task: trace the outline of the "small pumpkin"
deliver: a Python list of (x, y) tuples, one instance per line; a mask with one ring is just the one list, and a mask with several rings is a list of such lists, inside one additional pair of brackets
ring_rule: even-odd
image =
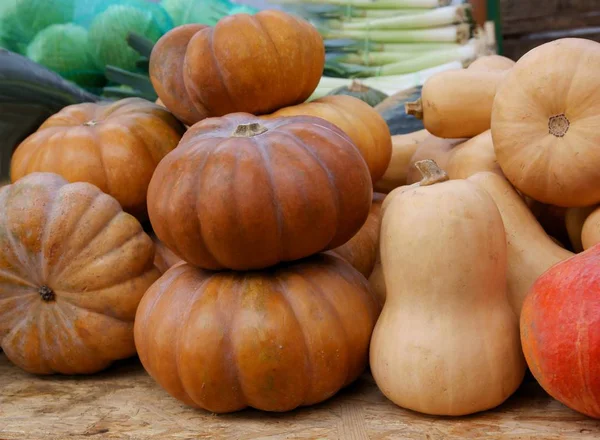
[(323, 40), (316, 28), (301, 18), (276, 10), (265, 10), (253, 15), (237, 14), (224, 17), (213, 28), (194, 24), (178, 27), (166, 33), (153, 48), (149, 66), (150, 77), (158, 96), (173, 113), (187, 125), (191, 125), (208, 116), (221, 116), (236, 112), (246, 112), (254, 114), (268, 114), (280, 108), (301, 103), (309, 98), (318, 85), (324, 68), (325, 56)]
[(145, 291), (161, 275), (153, 265), (154, 245), (135, 218), (124, 212), (116, 200), (89, 183), (69, 183), (58, 175), (49, 173), (34, 173), (0, 189), (0, 203), (3, 208), (0, 212), (0, 346), (10, 361), (28, 372), (39, 374), (91, 374), (106, 368), (114, 361), (132, 356), (136, 353), (133, 336), (133, 323), (137, 307)]
[(581, 235), (582, 246), (584, 250), (586, 250), (594, 246), (598, 243), (600, 243), (600, 207), (597, 207), (592, 213), (588, 215), (583, 225)]
[(148, 191), (148, 205), (150, 220), (157, 237), (177, 255), (191, 264), (208, 269), (228, 269), (241, 270), (265, 268), (283, 261), (291, 261), (342, 245), (357, 233), (368, 217), (373, 192), (368, 168), (358, 149), (340, 129), (322, 119), (306, 116), (262, 120), (248, 114), (236, 113), (220, 118), (210, 118), (197, 123), (188, 130), (177, 147), (160, 162), (151, 180)]
[(345, 86), (339, 87), (331, 91), (326, 95), (347, 95), (359, 99), (373, 107), (380, 103), (388, 97), (388, 95), (378, 90), (367, 86), (356, 80), (353, 80), (349, 86)]
[(471, 414), (498, 406), (518, 388), (524, 377), (525, 363), (520, 347), (518, 321), (508, 302), (506, 283), (507, 258), (503, 222), (494, 201), (486, 192), (467, 180), (452, 180), (431, 161), (424, 161), (417, 164), (428, 163), (422, 181), (412, 186), (397, 189), (386, 198), (381, 229), (381, 259), (387, 295), (384, 307), (373, 333), (370, 350), (370, 365), (373, 376), (382, 393), (397, 405), (426, 414), (455, 416)]
[(600, 273), (597, 269), (600, 265), (600, 244), (599, 244), (552, 267), (536, 281), (525, 300), (521, 316), (521, 341), (526, 360), (533, 375), (546, 392), (567, 406), (590, 417), (600, 419)]
[(328, 96), (306, 103), (281, 109), (266, 118), (275, 118), (304, 115), (320, 117), (337, 126), (345, 132), (359, 149), (369, 168), (373, 182), (379, 180), (385, 172), (390, 162), (392, 151), (392, 142), (389, 129), (380, 115), (371, 107), (357, 98), (339, 95), (340, 96)]
[(116, 102), (86, 103), (68, 106), (49, 118), (31, 135), (18, 146), (12, 157), (10, 174), (12, 183), (33, 172), (49, 172), (58, 174), (71, 182), (89, 182), (117, 199), (125, 211), (143, 220), (147, 218), (146, 197), (148, 185), (158, 163), (167, 153), (175, 148), (186, 128), (167, 110), (151, 102), (138, 98), (128, 98)]
[(589, 206), (600, 202), (600, 155), (598, 149), (600, 138), (597, 128), (600, 124), (600, 79), (596, 73), (600, 67), (600, 43), (585, 39), (565, 38), (543, 44), (526, 53), (507, 74), (506, 79), (499, 88), (494, 101), (491, 128), (498, 162), (511, 183), (523, 193), (543, 203), (564, 207), (576, 207)]
[(571, 246), (575, 253), (583, 252), (584, 248), (582, 240), (583, 228), (588, 217), (596, 210), (597, 206), (588, 206), (590, 207), (568, 208), (565, 213), (565, 224)]
[(331, 255), (321, 254), (295, 263), (265, 270), (246, 273), (232, 272), (209, 272), (183, 263), (168, 270), (146, 293), (138, 309), (135, 325), (135, 340), (141, 362), (150, 375), (171, 395), (189, 405), (217, 413), (233, 412), (249, 406), (260, 410), (281, 412), (324, 401), (355, 380), (367, 366), (369, 340), (380, 309), (363, 276), (342, 259)]
[(367, 279), (373, 270), (379, 249), (379, 235), (381, 219), (381, 206), (385, 197), (385, 194), (374, 193), (371, 207), (368, 218), (356, 235), (343, 245), (330, 251), (346, 260)]

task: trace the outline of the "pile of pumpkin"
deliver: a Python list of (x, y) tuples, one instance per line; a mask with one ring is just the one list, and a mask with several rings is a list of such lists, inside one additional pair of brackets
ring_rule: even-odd
[[(322, 39), (310, 24), (282, 12), (265, 11), (252, 16), (241, 14), (224, 18), (216, 26), (186, 25), (173, 29), (155, 44), (150, 61), (151, 78), (162, 105), (134, 98), (111, 103), (71, 105), (50, 118), (15, 150), (11, 165), (11, 184), (0, 189), (0, 347), (11, 361), (32, 374), (91, 374), (137, 352), (145, 369), (169, 393), (189, 405), (220, 413), (251, 407), (269, 411), (285, 411), (323, 401), (356, 379), (369, 364), (377, 385), (395, 404), (428, 414), (461, 416), (495, 407), (509, 397), (523, 380), (526, 366), (520, 339), (533, 374), (553, 396), (587, 415), (598, 416), (599, 299), (594, 299), (599, 247), (577, 255), (552, 241), (534, 216), (549, 216), (550, 206), (569, 206), (589, 213), (600, 198), (595, 186), (594, 133), (589, 127), (597, 120), (594, 78), (574, 61), (600, 62), (600, 44), (568, 39), (536, 49), (515, 64), (501, 57), (487, 57), (460, 71), (442, 73), (426, 82), (420, 104), (409, 104), (409, 113), (419, 113), (427, 131), (392, 137), (384, 119), (369, 105), (351, 96), (330, 96), (304, 104), (319, 82), (325, 59)], [(579, 145), (570, 150), (549, 150), (574, 139)]]

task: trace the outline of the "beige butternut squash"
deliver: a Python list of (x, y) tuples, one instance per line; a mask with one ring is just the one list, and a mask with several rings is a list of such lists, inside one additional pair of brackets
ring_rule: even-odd
[(502, 175), (502, 171), (497, 163), (496, 159), (490, 130), (488, 130), (456, 146), (448, 152), (449, 157), (447, 161), (444, 169), (448, 174), (451, 179), (464, 179), (478, 172), (489, 171)]
[(406, 182), (409, 185), (419, 182), (422, 176), (418, 169), (415, 167), (415, 163), (425, 160), (433, 160), (440, 168), (445, 169), (449, 158), (449, 152), (455, 147), (466, 141), (468, 139), (445, 139), (431, 135), (421, 142), (410, 160)]
[(487, 56), (483, 56), (478, 58), (468, 66), (467, 70), (486, 71), (502, 71), (509, 70), (517, 63), (509, 58), (499, 55), (489, 55)]
[(572, 256), (572, 253), (556, 244), (546, 233), (537, 221), (523, 200), (509, 182), (503, 177), (491, 172), (482, 172), (474, 175), (467, 179), (487, 192), (495, 202), (501, 215), (506, 235), (508, 268), (507, 272), (509, 301), (515, 313), (520, 316), (523, 302), (527, 293), (538, 277), (553, 265)]
[(586, 219), (583, 225), (582, 229), (582, 233), (581, 237), (583, 250), (586, 250), (592, 247), (598, 243), (600, 243), (600, 207), (597, 207)]
[(584, 224), (589, 215), (595, 210), (597, 206), (589, 206), (591, 207), (568, 208), (565, 213), (565, 226), (568, 233), (570, 243), (573, 250), (577, 253), (582, 252), (584, 249), (582, 241), (582, 233)]
[(411, 159), (418, 147), (430, 134), (425, 130), (420, 130), (415, 132), (401, 135), (392, 136), (392, 153), (390, 162), (382, 178), (377, 181), (374, 186), (375, 191), (387, 194), (394, 189), (407, 183), (407, 176)]
[(421, 98), (417, 101), (405, 104), (405, 112), (423, 120), (424, 126), (431, 134), (443, 138), (470, 138), (490, 129), (492, 108), (497, 88), (509, 71), (485, 71), (474, 69), (457, 70), (441, 72), (430, 77), (423, 86)]
[(370, 363), (373, 376), (382, 393), (399, 406), (426, 414), (456, 416), (471, 414), (498, 406), (516, 390), (524, 377), (525, 365), (520, 345), (518, 321), (508, 302), (506, 280), (507, 252), (502, 219), (492, 198), (482, 189), (467, 180), (426, 179), (422, 183), (403, 191), (390, 200), (383, 214), (381, 236), (381, 257), (387, 293), (386, 301), (371, 340)]

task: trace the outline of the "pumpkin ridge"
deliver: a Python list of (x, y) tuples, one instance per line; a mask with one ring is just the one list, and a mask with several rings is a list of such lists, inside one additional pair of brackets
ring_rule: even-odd
[[(21, 284), (26, 287), (32, 288), (34, 290), (38, 288), (35, 284), (4, 268), (0, 268), (0, 279), (7, 279), (10, 281), (17, 282)], [(3, 299), (5, 298), (0, 298), (0, 303)], [(12, 296), (18, 296), (17, 294)]]
[[(209, 31), (210, 37), (209, 36), (210, 41), (209, 44), (210, 48), (209, 52), (210, 52), (213, 63), (215, 67), (215, 71), (219, 79), (221, 85), (229, 102), (229, 107), (235, 107), (233, 104), (234, 100), (233, 99), (227, 83), (225, 80), (221, 65), (219, 63), (215, 53), (214, 34), (215, 30), (214, 28)], [(198, 100), (203, 107), (208, 110), (208, 113), (214, 113), (213, 109), (207, 106), (202, 96), (197, 96)]]
[[(284, 69), (282, 67), (281, 56), (278, 48), (269, 32), (259, 16), (254, 15), (249, 18), (258, 25), (257, 26), (266, 37), (266, 39), (273, 49), (275, 53), (276, 57), (272, 58), (277, 58), (277, 64), (276, 71), (281, 73)], [(300, 72), (304, 71), (299, 65), (298, 68)], [(295, 102), (298, 98), (296, 96)], [(280, 82), (278, 86), (281, 86)]]

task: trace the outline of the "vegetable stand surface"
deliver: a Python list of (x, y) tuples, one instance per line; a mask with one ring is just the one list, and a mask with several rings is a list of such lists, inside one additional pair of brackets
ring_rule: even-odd
[(271, 440), (296, 439), (358, 440), (411, 439), (447, 440), (472, 438), (541, 439), (597, 439), (600, 435), (600, 423), (575, 412), (552, 399), (532, 379), (527, 378), (517, 393), (495, 410), (460, 418), (440, 418), (425, 416), (399, 408), (386, 399), (377, 388), (370, 374), (366, 373), (355, 383), (322, 404), (282, 414), (276, 414), (250, 410), (220, 416), (187, 407), (171, 397), (153, 382), (136, 359), (122, 361), (105, 371), (94, 376), (80, 377), (49, 376), (39, 377), (28, 374), (8, 362), (4, 355), (0, 353), (0, 440), (62, 440), (105, 439), (146, 440), (190, 439), (233, 440), (267, 439)]

